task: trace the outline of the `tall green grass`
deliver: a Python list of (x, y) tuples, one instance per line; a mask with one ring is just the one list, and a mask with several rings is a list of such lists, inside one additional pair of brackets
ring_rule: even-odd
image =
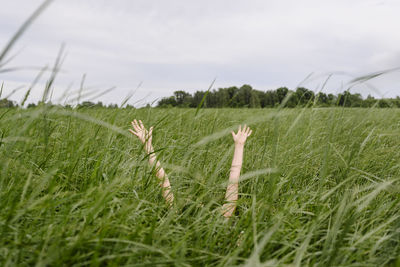
[[(71, 110), (43, 106), (35, 109), (0, 109), (0, 211), (0, 261), (3, 266), (22, 265), (80, 266), (85, 265), (175, 265), (180, 266), (203, 265), (230, 266), (234, 265), (261, 266), (399, 266), (400, 262), (400, 152), (399, 147), (400, 109), (298, 109), (284, 110), (213, 109), (202, 110), (195, 116), (195, 109), (91, 109)], [(233, 143), (228, 131), (239, 124), (248, 122), (254, 132), (246, 145), (237, 215), (226, 222), (218, 210), (222, 204), (233, 152)], [(153, 142), (162, 163), (170, 177), (176, 199), (175, 205), (169, 210), (163, 199), (153, 171), (149, 168), (140, 142), (128, 134), (129, 120), (141, 118), (146, 126), (155, 125)]]
[[(283, 109), (260, 110), (254, 109), (109, 109), (103, 108), (71, 109), (42, 104), (32, 109), (14, 108), (0, 110), (0, 265), (5, 266), (26, 265), (49, 266), (118, 266), (122, 265), (139, 266), (230, 266), (234, 265), (259, 266), (400, 266), (400, 109)], [(250, 124), (253, 134), (246, 144), (238, 209), (234, 217), (227, 221), (220, 214), (233, 152), (233, 144), (229, 131), (244, 123)], [(153, 142), (157, 153), (171, 180), (176, 201), (170, 210), (161, 196), (160, 188), (140, 143), (127, 130), (133, 118), (142, 119), (146, 126), (155, 125)], [(0, 54), (0, 73), (7, 71), (4, 67), (13, 57), (6, 59), (14, 44), (33, 21), (52, 1), (46, 0), (27, 20), (10, 40)], [(64, 57), (62, 47), (44, 90), (42, 101), (48, 100)], [(69, 96), (74, 102), (99, 92), (83, 92), (84, 75), (79, 91)], [(31, 90), (48, 69), (44, 67), (27, 90), (21, 106), (27, 101)], [(376, 76), (370, 75), (351, 82), (364, 82)], [(129, 93), (121, 107), (133, 96)], [(107, 94), (110, 88), (97, 95)]]

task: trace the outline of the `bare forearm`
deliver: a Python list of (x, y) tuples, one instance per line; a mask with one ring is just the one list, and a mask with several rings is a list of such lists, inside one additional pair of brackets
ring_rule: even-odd
[(160, 180), (160, 186), (162, 187), (163, 191), (163, 196), (166, 200), (168, 203), (172, 204), (174, 197), (173, 198), (173, 193), (171, 191), (171, 186), (167, 175), (164, 170), (161, 166), (160, 162), (157, 159), (153, 149), (152, 145), (146, 145), (145, 149), (146, 151), (149, 155), (149, 164), (152, 168), (155, 164), (156, 173), (156, 177)]
[(171, 191), (171, 188), (169, 180), (164, 170), (161, 166), (156, 157), (152, 143), (152, 135), (153, 127), (150, 127), (149, 131), (147, 131), (143, 124), (141, 120), (137, 121), (136, 119), (131, 122), (133, 129), (129, 129), (130, 132), (139, 138), (139, 140), (143, 143), (145, 151), (149, 156), (149, 163), (152, 168), (155, 164), (156, 174), (157, 177), (160, 181), (160, 185), (162, 188), (162, 192), (163, 196), (168, 203), (172, 205), (174, 197)]
[(242, 144), (238, 143), (240, 144), (235, 144), (234, 156), (232, 162), (231, 170), (230, 171), (229, 182), (236, 183), (238, 182), (240, 175), (241, 168), (242, 166), (243, 158), (244, 144)]
[(234, 155), (230, 172), (229, 180), (226, 192), (225, 199), (227, 203), (223, 206), (224, 217), (231, 217), (236, 207), (236, 202), (238, 199), (238, 184), (243, 160), (243, 156), (244, 144), (235, 144), (235, 148)]

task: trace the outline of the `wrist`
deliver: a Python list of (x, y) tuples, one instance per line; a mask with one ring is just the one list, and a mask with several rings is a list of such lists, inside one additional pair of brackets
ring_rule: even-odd
[(154, 151), (154, 149), (151, 144), (145, 144), (145, 149), (148, 154), (155, 152)]
[(228, 186), (234, 186), (238, 185), (239, 181), (239, 177), (229, 177), (228, 184)]
[(243, 148), (245, 143), (246, 142), (241, 142), (237, 141), (236, 143), (235, 141), (235, 148)]

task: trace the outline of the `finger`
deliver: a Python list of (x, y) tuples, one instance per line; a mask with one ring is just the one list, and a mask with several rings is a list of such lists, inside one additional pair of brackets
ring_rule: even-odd
[(145, 128), (141, 120), (139, 120), (140, 126), (142, 129), (146, 129)]
[(251, 131), (250, 128), (251, 127), (247, 127), (246, 131), (245, 132), (246, 135)]
[(136, 126), (135, 121), (132, 121), (131, 123), (132, 127), (136, 130)]
[(138, 134), (134, 131), (131, 129), (129, 129), (130, 132), (135, 135), (138, 136)]
[(231, 133), (234, 139), (236, 136), (235, 134), (232, 130)]
[(243, 128), (243, 133), (246, 133), (247, 129), (247, 125), (245, 124)]
[(247, 135), (248, 138), (252, 133), (252, 130), (251, 129)]
[(152, 135), (153, 127), (154, 126), (150, 127), (148, 134), (149, 137), (153, 136)]
[(139, 127), (138, 123), (136, 119), (134, 119), (134, 122), (133, 120), (132, 125), (137, 132), (140, 130)]
[(241, 125), (239, 125), (238, 133), (241, 132)]

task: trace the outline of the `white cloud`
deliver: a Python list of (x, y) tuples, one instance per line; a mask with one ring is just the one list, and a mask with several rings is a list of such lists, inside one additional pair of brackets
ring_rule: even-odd
[[(191, 91), (207, 88), (213, 78), (217, 77), (216, 87), (248, 83), (259, 89), (264, 90), (284, 85), (294, 87), (311, 72), (322, 73), (341, 71), (348, 73), (349, 77), (343, 75), (332, 79), (325, 90), (333, 92), (343, 89), (340, 85), (351, 77), (389, 68), (400, 66), (400, 37), (396, 32), (399, 21), (400, 2), (394, 0), (390, 1), (361, 0), (353, 1), (338, 0), (324, 1), (309, 0), (301, 1), (285, 0), (281, 1), (241, 0), (167, 1), (121, 0), (117, 1), (93, 0), (60, 0), (53, 3), (22, 38), (13, 51), (25, 46), (23, 52), (10, 64), (17, 66), (41, 66), (52, 63), (62, 42), (66, 42), (68, 55), (57, 83), (62, 89), (72, 82), (78, 87), (82, 73), (88, 73), (88, 84), (104, 88), (116, 85), (119, 89), (100, 99), (106, 102), (120, 102), (125, 94), (143, 80), (143, 85), (136, 95), (140, 99), (149, 94), (148, 101), (161, 96), (169, 95), (175, 90), (181, 89)], [(7, 8), (0, 10), (0, 47), (4, 45), (7, 39), (41, 1), (15, 0), (6, 2)], [(390, 97), (399, 94), (399, 81), (394, 75), (371, 82)], [(33, 71), (0, 74), (0, 80), (29, 83), (37, 73)], [(313, 89), (323, 82), (323, 78), (305, 85)]]

